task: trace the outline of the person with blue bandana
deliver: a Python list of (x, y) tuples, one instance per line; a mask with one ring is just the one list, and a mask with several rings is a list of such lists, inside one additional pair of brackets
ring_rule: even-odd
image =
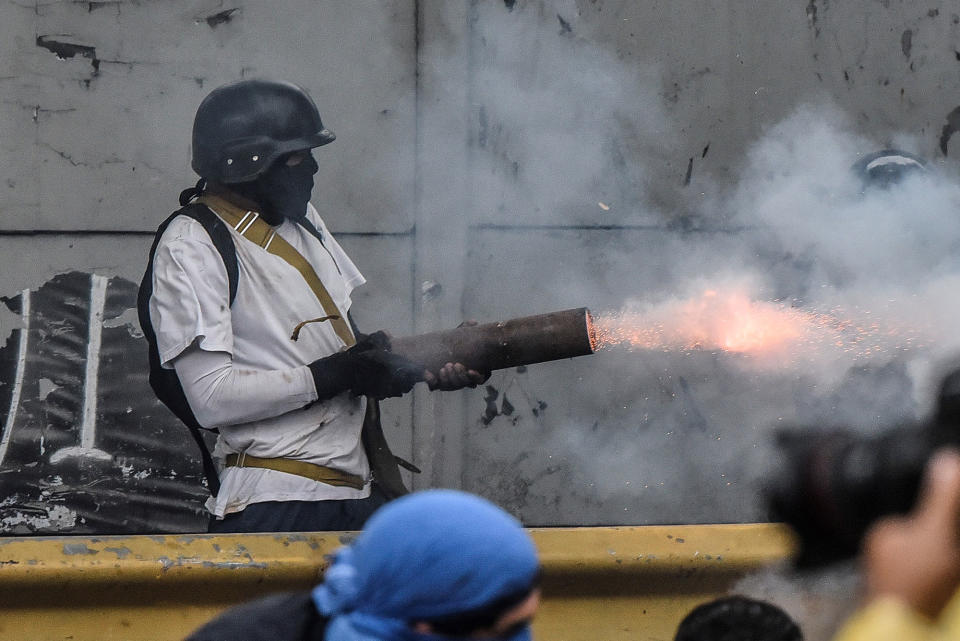
[(530, 625), (540, 600), (538, 555), (530, 537), (517, 520), (485, 499), (455, 490), (428, 490), (403, 497), (378, 509), (354, 543), (338, 550), (320, 585), (309, 592), (275, 595), (229, 610), (190, 635), (186, 641), (450, 641), (460, 639), (500, 639), (506, 641), (529, 641), (532, 637)]

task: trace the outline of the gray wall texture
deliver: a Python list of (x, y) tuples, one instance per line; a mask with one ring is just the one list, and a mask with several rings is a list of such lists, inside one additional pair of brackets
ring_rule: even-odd
[[(789, 360), (762, 370), (723, 350), (606, 350), (590, 357), (495, 373), (482, 389), (445, 394), (418, 391), (386, 405), (388, 435), (399, 453), (424, 469), (414, 487), (462, 487), (495, 499), (531, 525), (744, 521), (767, 518), (757, 490), (772, 465), (771, 428), (781, 423), (844, 424), (868, 433), (924, 413), (929, 394), (916, 372), (958, 346), (938, 332), (953, 312), (941, 302), (955, 275), (960, 230), (948, 215), (957, 208), (954, 129), (960, 129), (960, 17), (951, 3), (878, 0), (702, 3), (613, 0), (426, 0), (36, 1), (0, 4), (0, 262), (2, 395), (0, 532), (188, 530), (203, 527), (197, 464), (187, 432), (149, 398), (129, 284), (139, 282), (154, 228), (175, 208), (177, 194), (196, 180), (189, 167), (191, 117), (204, 95), (219, 84), (247, 77), (287, 78), (309, 89), (338, 140), (317, 152), (320, 169), (312, 201), (370, 281), (355, 300), (360, 326), (405, 334), (585, 305), (599, 312), (656, 305), (718, 280), (751, 280), (756, 297), (805, 310), (845, 304), (870, 309), (913, 288), (912, 310), (932, 323), (935, 347), (903, 357), (898, 344), (886, 343), (869, 359)], [(878, 204), (843, 195), (857, 190), (840, 177), (860, 154), (895, 145), (928, 158), (937, 187)], [(129, 495), (142, 496), (142, 515), (96, 519), (108, 504), (121, 513)], [(87, 348), (96, 325), (125, 334), (101, 339), (114, 360)], [(898, 308), (884, 318), (897, 326), (919, 322)], [(108, 279), (105, 303), (94, 301), (97, 278)], [(864, 228), (864, 201), (880, 212)], [(76, 303), (69, 313), (56, 305), (72, 295)], [(911, 268), (888, 269), (894, 255)], [(97, 438), (117, 434), (109, 448)], [(52, 455), (79, 446), (73, 457)]]

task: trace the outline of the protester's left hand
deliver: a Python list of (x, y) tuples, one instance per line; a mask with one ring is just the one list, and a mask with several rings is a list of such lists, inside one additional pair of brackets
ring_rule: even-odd
[[(424, 378), (431, 390), (450, 391), (466, 388), (474, 388), (490, 379), (491, 371), (481, 372), (474, 369), (469, 369), (462, 363), (447, 362), (436, 374), (428, 371)], [(458, 327), (472, 327), (479, 323), (475, 320), (465, 320)]]
[(483, 373), (468, 368), (461, 363), (448, 362), (435, 374), (427, 371), (424, 378), (431, 390), (451, 391), (466, 388), (474, 388), (483, 383), (491, 376), (489, 372)]

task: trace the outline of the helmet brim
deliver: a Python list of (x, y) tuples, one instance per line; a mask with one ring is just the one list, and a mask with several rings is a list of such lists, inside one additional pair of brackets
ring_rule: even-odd
[(219, 182), (230, 184), (246, 182), (255, 180), (280, 158), (291, 153), (307, 150), (328, 144), (337, 139), (333, 132), (327, 129), (323, 129), (315, 133), (304, 137), (281, 141), (273, 145), (269, 155), (265, 154), (267, 146), (261, 140), (253, 139), (230, 150), (227, 168), (221, 171)]
[(308, 147), (303, 147), (303, 149), (312, 148), (323, 146), (332, 142), (336, 139), (336, 135), (328, 129), (324, 128), (312, 136), (307, 137), (304, 141), (310, 143)]
[(334, 133), (328, 129), (323, 129), (312, 135), (299, 138), (283, 141), (277, 144), (276, 152), (269, 158), (270, 163), (274, 161), (279, 157), (293, 152), (307, 150), (328, 144), (334, 141), (336, 137)]

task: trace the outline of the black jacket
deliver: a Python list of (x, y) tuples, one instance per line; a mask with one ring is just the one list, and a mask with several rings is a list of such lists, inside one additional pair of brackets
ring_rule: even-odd
[(311, 597), (311, 592), (307, 591), (272, 595), (229, 609), (188, 636), (186, 641), (323, 641), (327, 620), (318, 613)]

